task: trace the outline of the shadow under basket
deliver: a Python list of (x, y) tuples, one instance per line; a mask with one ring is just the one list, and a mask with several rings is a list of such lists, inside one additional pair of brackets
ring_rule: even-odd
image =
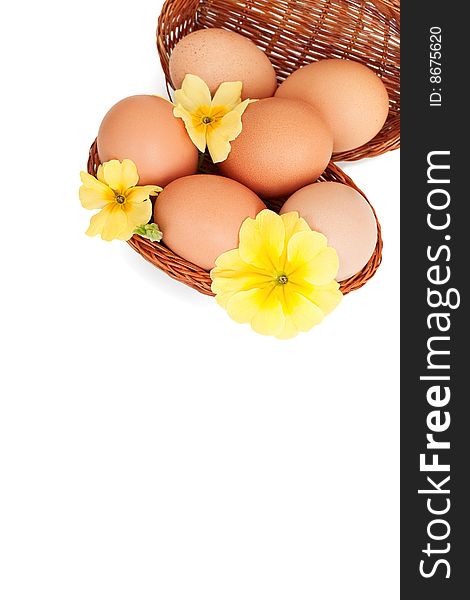
[[(151, 241), (138, 235), (134, 235), (128, 242), (133, 249), (149, 262), (173, 278), (206, 295), (214, 296), (211, 290), (211, 278), (208, 272), (179, 256), (165, 246), (164, 239), (161, 243)], [(375, 211), (371, 205), (377, 224), (377, 231), (378, 235), (377, 242), (374, 252), (366, 266), (358, 273), (352, 277), (340, 283), (340, 289), (344, 295), (360, 288), (374, 275), (380, 265), (382, 258), (382, 244), (381, 229)], [(332, 181), (347, 185), (358, 191), (366, 200), (370, 204), (363, 192), (355, 185), (351, 178), (344, 173), (338, 166), (331, 162), (318, 181)], [(100, 164), (96, 140), (90, 148), (88, 163), (88, 172), (95, 177)], [(279, 212), (286, 198), (279, 198), (274, 200), (263, 200), (269, 209)], [(217, 174), (217, 169), (207, 157), (198, 172)]]
[(302, 66), (324, 58), (338, 58), (355, 60), (371, 68), (382, 80), (389, 94), (389, 115), (381, 131), (368, 143), (358, 148), (333, 155), (333, 161), (349, 161), (376, 156), (400, 147), (400, 0), (275, 0), (166, 0), (159, 17), (157, 35), (157, 47), (168, 88), (174, 89), (169, 72), (169, 57), (177, 42), (192, 31), (205, 28), (222, 28), (239, 33), (250, 39), (265, 52), (275, 69), (280, 84), (288, 75)]

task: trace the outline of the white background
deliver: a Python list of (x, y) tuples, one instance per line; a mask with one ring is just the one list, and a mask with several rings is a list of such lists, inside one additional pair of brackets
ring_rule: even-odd
[(4, 600), (311, 600), (395, 600), (398, 596), (398, 481), (399, 205), (398, 152), (344, 167), (374, 203), (381, 221), (385, 243), (383, 267), (364, 289), (349, 295), (321, 326), (286, 343), (264, 338), (235, 323), (211, 300), (172, 280), (147, 263), (123, 242), (106, 243), (84, 236), (90, 215), (78, 203), (79, 170), (85, 167), (88, 148), (107, 109), (119, 99), (134, 93), (164, 93), (154, 40), (160, 1), (85, 0), (75, 3), (47, 0), (9, 4), (2, 9), (1, 186), (1, 251), (3, 291), (1, 295), (0, 514), (0, 597)]

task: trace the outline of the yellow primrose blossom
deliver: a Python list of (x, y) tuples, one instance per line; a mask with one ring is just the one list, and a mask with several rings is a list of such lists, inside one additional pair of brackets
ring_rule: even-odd
[(131, 238), (136, 228), (149, 222), (152, 214), (152, 204), (150, 200), (150, 195), (156, 195), (163, 189), (157, 186), (137, 186), (139, 177), (136, 166), (131, 160), (125, 159), (124, 161), (112, 160), (99, 166), (96, 178), (84, 171), (80, 173), (82, 184), (78, 193), (83, 207), (90, 210), (101, 209), (98, 213), (91, 218), (90, 225), (86, 232), (90, 237), (100, 234), (103, 240), (110, 241), (114, 239), (127, 240)]
[(318, 232), (312, 231), (304, 219), (300, 218), (297, 212), (290, 212), (280, 216), (269, 210), (263, 210), (253, 219), (247, 218), (240, 229), (239, 248), (222, 254), (216, 261), (216, 267), (211, 271), (212, 289), (219, 304), (226, 309), (230, 317), (239, 323), (249, 323), (256, 332), (284, 339), (293, 337), (299, 332), (308, 330), (318, 323), (337, 306), (343, 296), (335, 279), (338, 269), (338, 257), (336, 251), (327, 245), (327, 238)]
[(241, 117), (251, 100), (241, 101), (242, 82), (225, 82), (220, 85), (213, 98), (207, 85), (202, 79), (197, 76), (189, 74), (184, 77), (181, 89), (175, 91), (175, 101), (174, 116), (182, 118), (191, 139), (200, 152), (204, 152), (207, 147), (214, 163), (221, 162), (227, 158), (231, 148), (230, 143), (242, 132), (242, 124)]

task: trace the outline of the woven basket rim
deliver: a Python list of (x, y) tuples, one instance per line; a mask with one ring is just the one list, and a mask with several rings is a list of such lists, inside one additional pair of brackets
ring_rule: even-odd
[[(393, 91), (393, 100), (390, 96), (390, 114), (380, 133), (361, 147), (332, 155), (334, 161), (349, 161), (376, 156), (400, 147), (399, 86), (399, 56), (396, 60), (398, 64), (388, 62), (387, 54), (395, 41), (396, 45), (400, 30), (400, 0), (307, 0), (303, 3), (298, 3), (291, 0), (297, 9), (304, 4), (317, 5), (321, 7), (333, 6), (336, 11), (350, 11), (354, 14), (366, 9), (371, 19), (376, 18), (376, 21), (386, 22), (390, 29), (382, 43), (383, 55), (380, 69), (384, 72), (393, 67), (395, 75), (387, 75), (389, 89), (389, 95)], [(236, 14), (242, 19), (244, 11), (249, 11), (250, 6), (256, 7), (256, 13), (250, 13), (250, 19), (258, 18), (261, 5), (266, 4), (273, 8), (278, 5), (278, 12), (282, 10), (287, 11), (286, 5), (290, 4), (289, 0), (276, 1), (259, 0), (255, 3), (224, 0), (166, 0), (159, 15), (157, 30), (157, 49), (165, 76), (168, 97), (174, 89), (169, 72), (169, 57), (173, 48), (177, 41), (195, 29), (205, 28), (207, 23), (201, 20), (201, 7), (206, 7), (210, 11), (219, 6), (230, 15), (230, 23), (222, 22), (215, 25), (235, 31)], [(374, 55), (370, 60), (377, 66), (378, 57)], [(359, 57), (348, 54), (346, 57), (359, 61)], [(367, 64), (365, 57), (361, 55), (363, 64)], [(278, 66), (273, 62), (276, 71)], [(256, 43), (260, 41), (252, 38)]]
[[(206, 295), (215, 296), (211, 289), (211, 280), (209, 272), (181, 257), (175, 253), (162, 242), (154, 242), (135, 234), (128, 242), (133, 249), (149, 262), (173, 278)], [(341, 168), (331, 161), (325, 172), (340, 179), (340, 182), (351, 187), (360, 193), (372, 209), (377, 226), (377, 243), (371, 258), (361, 271), (352, 277), (340, 282), (340, 289), (344, 295), (361, 288), (368, 281), (374, 276), (382, 261), (382, 255), (383, 243), (380, 224), (375, 210), (365, 194)], [(90, 148), (87, 167), (88, 173), (95, 176), (100, 162), (97, 149), (97, 140), (95, 140)]]

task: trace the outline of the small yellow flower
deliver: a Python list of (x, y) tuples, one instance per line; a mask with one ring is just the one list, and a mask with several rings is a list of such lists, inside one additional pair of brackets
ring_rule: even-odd
[(225, 82), (220, 85), (212, 99), (208, 85), (198, 76), (188, 74), (184, 78), (181, 89), (175, 91), (175, 101), (174, 116), (182, 118), (191, 139), (200, 152), (204, 152), (207, 147), (214, 163), (221, 162), (227, 158), (231, 148), (230, 143), (242, 132), (242, 124), (241, 117), (251, 100), (241, 101), (242, 82)]
[(125, 159), (124, 161), (112, 160), (99, 166), (96, 178), (85, 172), (80, 173), (82, 184), (79, 191), (79, 196), (83, 207), (90, 210), (101, 209), (99, 213), (92, 217), (86, 235), (93, 236), (100, 234), (103, 240), (110, 241), (114, 239), (127, 240), (131, 238), (136, 227), (149, 223), (152, 213), (152, 204), (150, 200), (150, 195), (156, 195), (163, 189), (157, 186), (137, 186), (139, 177), (136, 166), (131, 160)]
[(216, 261), (216, 267), (211, 271), (212, 289), (219, 304), (226, 309), (230, 317), (239, 323), (250, 323), (252, 328), (258, 333), (284, 339), (293, 337), (299, 332), (308, 330), (318, 323), (337, 306), (343, 296), (335, 279), (338, 269), (338, 257), (336, 251), (327, 245), (327, 238), (318, 232), (312, 231), (304, 219), (300, 218), (297, 212), (290, 212), (280, 216), (269, 210), (263, 210), (253, 219), (247, 218), (241, 227), (239, 248), (222, 254)]

